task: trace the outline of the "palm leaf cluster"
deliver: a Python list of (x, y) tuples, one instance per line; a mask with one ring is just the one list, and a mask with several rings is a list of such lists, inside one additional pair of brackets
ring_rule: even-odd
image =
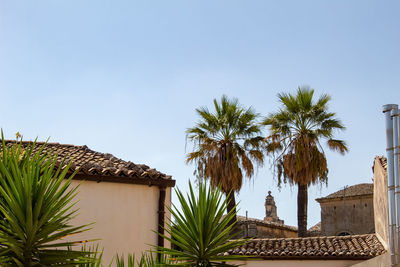
[(306, 88), (299, 88), (296, 95), (282, 93), (277, 95), (281, 103), (281, 107), (279, 111), (271, 114), (264, 120), (263, 124), (270, 126), (270, 135), (268, 139), (267, 152), (274, 154), (274, 165), (278, 179), (278, 186), (283, 181), (298, 186), (298, 232), (299, 236), (305, 236), (307, 232), (307, 204), (308, 200), (307, 187), (318, 182), (327, 183), (328, 170), (326, 156), (321, 143), (322, 141), (326, 141), (329, 149), (340, 152), (342, 155), (349, 150), (343, 140), (334, 139), (334, 135), (336, 131), (345, 129), (342, 123), (336, 118), (336, 114), (328, 111), (328, 103), (331, 98), (327, 95), (323, 95), (315, 102), (313, 98), (314, 90)]
[(13, 146), (6, 145), (3, 136), (0, 158), (0, 266), (74, 266), (78, 263), (83, 263), (89, 260), (88, 252), (70, 249), (85, 241), (69, 241), (65, 238), (79, 233), (88, 229), (86, 225), (80, 226), (72, 226), (69, 221), (76, 215), (77, 211), (74, 207), (73, 199), (77, 193), (77, 187), (71, 189), (71, 180), (73, 175), (66, 179), (70, 165), (56, 166), (56, 158), (43, 153), (44, 145), (35, 151), (35, 142), (30, 146), (24, 148), (17, 141)]
[(179, 189), (175, 190), (182, 209), (178, 209), (174, 204), (170, 210), (175, 220), (167, 225), (166, 232), (170, 235), (162, 236), (171, 242), (174, 248), (159, 248), (161, 252), (170, 256), (180, 265), (197, 266), (227, 266), (223, 261), (236, 260), (242, 258), (237, 256), (223, 256), (225, 252), (243, 245), (248, 240), (242, 239), (231, 240), (235, 237), (234, 230), (235, 225), (229, 223), (235, 215), (234, 211), (228, 212), (225, 217), (224, 214), (227, 204), (227, 199), (224, 200), (222, 192), (217, 188), (212, 188), (204, 183), (199, 184), (198, 198), (189, 182), (189, 191), (186, 198)]
[(214, 98), (214, 112), (209, 111), (206, 106), (195, 110), (200, 117), (200, 121), (192, 128), (187, 129), (186, 133), (188, 138), (194, 145), (193, 151), (187, 155), (187, 163), (195, 163), (197, 167), (196, 173), (199, 178), (209, 179), (212, 186), (219, 187), (226, 195), (231, 191), (228, 209), (231, 210), (235, 205), (234, 193), (241, 189), (243, 181), (243, 176), (250, 178), (254, 175), (254, 168), (253, 164), (262, 165), (264, 161), (264, 139), (261, 135), (261, 129), (258, 121), (259, 115), (251, 108), (246, 109), (241, 106), (236, 98), (230, 99), (223, 95), (219, 104)]
[(335, 118), (336, 114), (328, 111), (328, 103), (331, 98), (327, 94), (322, 95), (314, 104), (313, 98), (314, 90), (305, 88), (299, 88), (296, 95), (281, 93), (278, 97), (282, 105), (280, 111), (271, 114), (265, 119), (264, 124), (269, 125), (271, 134), (269, 139), (268, 152), (275, 152), (279, 178), (283, 175), (290, 183), (308, 185), (318, 182), (326, 183), (328, 171), (325, 154), (320, 142), (325, 139), (329, 148), (344, 154), (348, 149), (344, 141), (333, 138), (335, 130), (342, 130), (345, 128), (341, 122)]
[(215, 186), (219, 186), (224, 193), (241, 190), (243, 173), (250, 178), (254, 173), (253, 161), (262, 164), (263, 160), (261, 130), (256, 121), (259, 115), (251, 108), (245, 109), (240, 106), (237, 99), (229, 99), (223, 95), (220, 105), (215, 98), (214, 103), (215, 113), (210, 112), (206, 106), (195, 110), (201, 116), (201, 121), (194, 127), (187, 130), (187, 137), (195, 146), (194, 152), (190, 153), (187, 158), (187, 162), (195, 161), (200, 168), (198, 170), (201, 176), (205, 178), (213, 177), (211, 183)]

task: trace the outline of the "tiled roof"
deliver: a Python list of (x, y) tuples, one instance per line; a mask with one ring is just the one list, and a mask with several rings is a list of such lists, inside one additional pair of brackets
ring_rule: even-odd
[(316, 199), (319, 202), (325, 200), (338, 198), (349, 197), (363, 196), (370, 195), (372, 196), (373, 192), (373, 184), (371, 183), (361, 183), (363, 184), (359, 184), (351, 186), (333, 193), (325, 197)]
[[(143, 164), (135, 164), (129, 161), (125, 161), (115, 157), (111, 154), (97, 152), (90, 149), (86, 146), (78, 146), (66, 144), (52, 143), (47, 143), (43, 152), (48, 152), (52, 155), (57, 154), (57, 160), (60, 164), (65, 159), (66, 162), (72, 161), (70, 170), (73, 171), (79, 168), (79, 170), (75, 178), (100, 181), (156, 185), (174, 186), (175, 182), (171, 177), (152, 168)], [(38, 141), (35, 150), (38, 150), (44, 143)], [(24, 142), (21, 143), (25, 147), (32, 144), (32, 142)], [(7, 144), (15, 143), (15, 141), (5, 140)]]
[(237, 215), (237, 219), (239, 224), (248, 222), (253, 223), (260, 225), (268, 226), (276, 228), (285, 229), (297, 232), (297, 228), (296, 227), (283, 224), (281, 224), (274, 222), (270, 222), (258, 219), (252, 218), (247, 218), (246, 220), (246, 217)]
[(307, 234), (307, 236), (320, 236), (321, 234), (321, 222), (319, 222), (313, 226), (312, 227), (308, 229)]
[(383, 246), (374, 234), (366, 234), (364, 235), (336, 236), (305, 237), (303, 238), (285, 238), (263, 239), (255, 239), (251, 240), (246, 244), (242, 246), (225, 253), (225, 255), (245, 255), (270, 259), (368, 259), (382, 254), (386, 251)]

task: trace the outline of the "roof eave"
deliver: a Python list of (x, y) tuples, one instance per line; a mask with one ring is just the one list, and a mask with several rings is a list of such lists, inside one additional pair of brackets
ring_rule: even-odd
[(330, 256), (332, 255), (326, 256), (264, 256), (258, 255), (254, 256), (248, 255), (243, 255), (249, 257), (244, 259), (248, 259), (253, 260), (261, 259), (259, 260), (314, 260), (355, 260), (353, 261), (360, 260), (367, 260), (378, 256), (380, 255), (352, 256)]
[(126, 184), (136, 184), (152, 186), (169, 187), (174, 187), (176, 182), (175, 180), (171, 179), (153, 179), (133, 177), (116, 176), (106, 175), (99, 175), (77, 174), (72, 178), (75, 180), (83, 180), (101, 182), (123, 183)]

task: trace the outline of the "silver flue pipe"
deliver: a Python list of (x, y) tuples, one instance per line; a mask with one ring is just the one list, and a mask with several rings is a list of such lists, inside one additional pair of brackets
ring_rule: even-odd
[(393, 171), (395, 187), (396, 217), (396, 222), (395, 243), (396, 241), (395, 247), (397, 247), (396, 253), (396, 263), (400, 265), (400, 250), (399, 252), (400, 246), (400, 162), (399, 158), (400, 154), (399, 155), (400, 130), (399, 128), (400, 110), (398, 109), (391, 110), (391, 114), (393, 125), (393, 154), (394, 154), (393, 158), (394, 160)]
[(396, 209), (394, 189), (394, 162), (393, 139), (393, 124), (391, 114), (391, 110), (398, 109), (398, 105), (394, 104), (388, 104), (383, 106), (383, 111), (385, 114), (386, 134), (387, 150), (387, 166), (388, 188), (388, 195), (389, 217), (389, 233), (390, 237), (389, 241), (391, 258), (391, 265), (393, 266), (397, 265), (397, 259), (396, 255), (398, 250), (395, 239), (396, 227)]

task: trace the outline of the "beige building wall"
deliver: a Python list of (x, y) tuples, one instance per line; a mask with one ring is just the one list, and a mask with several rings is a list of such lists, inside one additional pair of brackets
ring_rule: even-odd
[(388, 218), (388, 201), (387, 180), (387, 176), (386, 172), (381, 165), (379, 158), (376, 158), (374, 162), (374, 207), (375, 225), (376, 233), (382, 244), (388, 251), (389, 247), (389, 241)]
[[(134, 253), (138, 258), (143, 252), (152, 248), (152, 245), (157, 245), (157, 234), (152, 231), (157, 231), (158, 217), (159, 187), (155, 186), (132, 184), (86, 181), (78, 181), (72, 181), (73, 186), (80, 184), (79, 188), (79, 192), (76, 198), (78, 200), (79, 214), (73, 221), (73, 225), (80, 225), (95, 222), (90, 231), (79, 234), (76, 238), (87, 240), (101, 238), (98, 242), (100, 246), (104, 248), (103, 260), (103, 264), (108, 265), (116, 254), (123, 254)], [(171, 188), (167, 187), (166, 192), (166, 205), (170, 206), (171, 200)]]
[(390, 255), (387, 251), (385, 254), (378, 256), (369, 260), (364, 261), (360, 263), (354, 265), (353, 267), (387, 267), (391, 266), (390, 257)]
[(381, 164), (380, 159), (377, 157), (374, 162), (373, 171), (374, 169), (374, 208), (375, 226), (376, 234), (378, 238), (387, 251), (385, 254), (379, 256), (363, 262), (356, 265), (353, 267), (385, 267), (391, 265), (390, 259), (389, 244), (388, 215), (388, 203), (387, 180), (387, 173), (383, 168)]
[(255, 260), (251, 260), (239, 262), (234, 262), (244, 267), (345, 267), (352, 266), (363, 261), (355, 260), (266, 260), (259, 259)]

